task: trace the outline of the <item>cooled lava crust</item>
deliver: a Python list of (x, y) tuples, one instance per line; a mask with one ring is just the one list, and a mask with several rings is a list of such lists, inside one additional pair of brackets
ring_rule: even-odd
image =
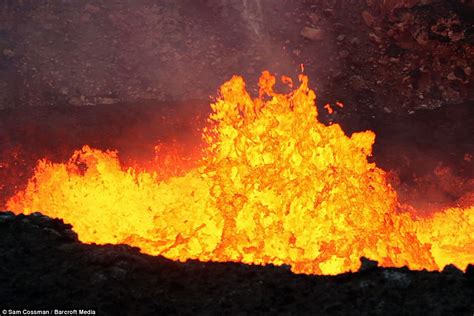
[(319, 276), (297, 275), (290, 272), (289, 267), (258, 266), (230, 263), (174, 262), (168, 259), (141, 254), (139, 249), (123, 245), (90, 245), (80, 243), (71, 226), (58, 219), (52, 219), (37, 213), (28, 216), (2, 212), (0, 218), (0, 304), (2, 308), (59, 309), (79, 308), (96, 310), (98, 315), (223, 314), (353, 314), (372, 314), (395, 315), (407, 314), (448, 315), (472, 315), (474, 308), (474, 265), (469, 265), (465, 273), (452, 266), (448, 266), (441, 272), (413, 271), (406, 268), (379, 268), (374, 261), (363, 259), (360, 271), (333, 276)]

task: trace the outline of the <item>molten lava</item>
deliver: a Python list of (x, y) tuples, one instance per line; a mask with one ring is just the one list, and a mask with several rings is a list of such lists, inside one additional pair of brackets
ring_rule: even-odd
[[(84, 146), (64, 165), (43, 160), (38, 163), (35, 174), (24, 191), (18, 192), (6, 205), (17, 213), (41, 212), (49, 216), (62, 218), (73, 225), (81, 240), (90, 243), (124, 243), (139, 247), (144, 252), (177, 260), (196, 259), (204, 261), (232, 261), (257, 264), (288, 264), (297, 273), (334, 274), (358, 269), (361, 255), (376, 260), (384, 266), (408, 266), (413, 269), (439, 269), (451, 262), (464, 269), (468, 263), (474, 263), (474, 207), (448, 209), (429, 218), (416, 218), (414, 214), (399, 209), (396, 193), (387, 182), (385, 172), (368, 162), (375, 136), (370, 130), (347, 137), (338, 124), (327, 126), (317, 121), (317, 111), (314, 92), (308, 88), (308, 78), (300, 74), (300, 87), (287, 94), (274, 93), (275, 77), (264, 71), (259, 82), (259, 97), (254, 99), (247, 93), (243, 79), (237, 76), (222, 85), (219, 99), (211, 106), (210, 125), (202, 134), (207, 145), (201, 156), (179, 173), (175, 170), (183, 160), (170, 158), (154, 172), (121, 167), (116, 152), (104, 152)], [(287, 77), (284, 82), (291, 84)]]

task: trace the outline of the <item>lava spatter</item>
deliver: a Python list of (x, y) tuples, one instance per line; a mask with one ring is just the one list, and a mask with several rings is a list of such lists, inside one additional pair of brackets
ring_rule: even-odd
[[(334, 274), (357, 269), (363, 256), (379, 261), (382, 266), (408, 266), (413, 269), (438, 269), (451, 262), (462, 268), (474, 260), (474, 207), (450, 209), (425, 219), (397, 209), (397, 195), (387, 182), (385, 172), (366, 160), (371, 154), (375, 136), (373, 132), (367, 131), (346, 136), (338, 124), (327, 126), (317, 121), (316, 95), (308, 86), (308, 78), (300, 74), (298, 87), (285, 95), (274, 91), (275, 77), (264, 71), (259, 81), (259, 96), (253, 99), (246, 90), (243, 78), (236, 76), (221, 86), (219, 99), (213, 104), (208, 126), (202, 134), (206, 147), (201, 157), (187, 166), (185, 172), (145, 171), (121, 166), (116, 152), (103, 152), (84, 145), (65, 165), (41, 160), (25, 191), (18, 192), (6, 205), (17, 213), (40, 211), (52, 217), (58, 217), (73, 225), (81, 240), (90, 243), (125, 243), (139, 247), (145, 253), (162, 255), (175, 260), (198, 259), (204, 261), (232, 261), (257, 264), (288, 264), (295, 273)], [(167, 168), (168, 164), (162, 164), (159, 168)], [(291, 85), (287, 77), (282, 80)]]

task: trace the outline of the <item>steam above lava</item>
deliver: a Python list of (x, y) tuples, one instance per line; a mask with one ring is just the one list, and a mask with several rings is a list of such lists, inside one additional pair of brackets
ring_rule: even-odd
[[(115, 152), (104, 152), (85, 146), (74, 154), (67, 164), (58, 164), (43, 160), (38, 163), (35, 174), (24, 191), (19, 192), (8, 201), (7, 206), (18, 214), (39, 211), (52, 217), (58, 217), (73, 225), (81, 240), (90, 243), (125, 243), (142, 248), (143, 252), (178, 260), (197, 259), (204, 261), (233, 261), (258, 264), (288, 264), (297, 273), (334, 274), (357, 269), (361, 255), (376, 260), (384, 266), (408, 266), (413, 269), (439, 269), (451, 262), (464, 269), (468, 263), (474, 262), (474, 206), (448, 209), (429, 218), (418, 218), (412, 213), (399, 209), (396, 193), (387, 182), (385, 172), (366, 160), (371, 154), (375, 136), (371, 131), (355, 133), (350, 137), (346, 136), (338, 124), (327, 126), (317, 121), (316, 95), (308, 86), (308, 78), (300, 74), (299, 87), (285, 95), (274, 91), (275, 77), (264, 71), (259, 82), (259, 96), (253, 100), (246, 90), (244, 80), (237, 75), (221, 86), (219, 99), (213, 104), (208, 127), (204, 129), (203, 138), (206, 144), (201, 157), (192, 164), (183, 164), (184, 170), (177, 175), (174, 164), (161, 164), (161, 169), (154, 172), (122, 167)], [(282, 82), (292, 85), (287, 77)]]

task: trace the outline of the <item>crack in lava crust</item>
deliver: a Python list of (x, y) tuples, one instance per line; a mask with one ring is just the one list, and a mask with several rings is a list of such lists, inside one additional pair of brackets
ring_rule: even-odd
[[(17, 213), (40, 211), (52, 217), (58, 217), (73, 225), (81, 240), (90, 243), (125, 243), (139, 247), (144, 252), (177, 260), (196, 259), (204, 261), (234, 261), (258, 264), (289, 264), (296, 273), (333, 274), (358, 269), (361, 255), (377, 260), (384, 266), (408, 266), (413, 269), (438, 269), (451, 262), (463, 269), (474, 260), (474, 207), (448, 209), (429, 218), (418, 218), (412, 213), (398, 210), (397, 195), (387, 182), (385, 172), (367, 161), (376, 135), (370, 131), (355, 133), (350, 137), (346, 136), (338, 124), (327, 126), (317, 121), (316, 95), (308, 86), (308, 78), (300, 74), (299, 87), (286, 94), (274, 93), (275, 77), (264, 71), (259, 82), (259, 96), (253, 100), (247, 92), (243, 78), (235, 76), (220, 87), (220, 96), (212, 106), (209, 124), (202, 134), (207, 146), (195, 167), (178, 176), (159, 177), (156, 173), (121, 167), (116, 153), (99, 151), (86, 146), (76, 152), (67, 164), (56, 164), (43, 160), (38, 163), (35, 174), (24, 191), (18, 192), (6, 205)], [(288, 78), (282, 78), (285, 83), (293, 85)]]

